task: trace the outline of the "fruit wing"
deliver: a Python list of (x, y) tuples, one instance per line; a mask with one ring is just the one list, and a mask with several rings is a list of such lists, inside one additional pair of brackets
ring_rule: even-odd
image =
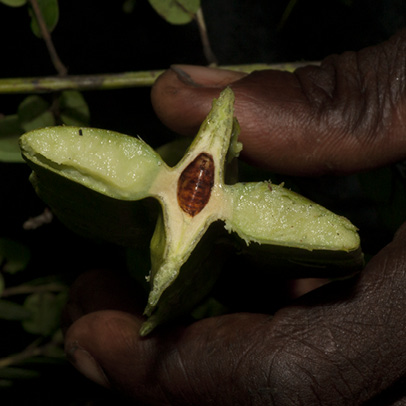
[(25, 134), (20, 138), (20, 145), (24, 159), (34, 168), (41, 168), (58, 174), (98, 192), (117, 199), (130, 200), (138, 200), (148, 196), (149, 190), (159, 172), (166, 166), (158, 154), (140, 139), (107, 130), (61, 126), (59, 127), (49, 127), (32, 131)]
[(249, 245), (252, 241), (260, 244), (285, 246), (304, 249), (310, 251), (317, 250), (340, 251), (350, 252), (358, 249), (360, 245), (360, 239), (355, 226), (346, 218), (336, 214), (298, 194), (280, 185), (275, 185), (268, 182), (260, 182), (258, 183), (240, 183), (227, 187), (232, 197), (233, 206), (232, 215), (226, 222), (226, 227), (231, 231), (235, 231)]

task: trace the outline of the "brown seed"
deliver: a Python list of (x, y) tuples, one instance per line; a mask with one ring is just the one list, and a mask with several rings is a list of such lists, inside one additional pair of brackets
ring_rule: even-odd
[(212, 156), (206, 153), (201, 153), (186, 167), (180, 176), (178, 181), (177, 196), (179, 205), (183, 211), (187, 213), (193, 217), (199, 213), (205, 207), (209, 200), (214, 182), (214, 162)]

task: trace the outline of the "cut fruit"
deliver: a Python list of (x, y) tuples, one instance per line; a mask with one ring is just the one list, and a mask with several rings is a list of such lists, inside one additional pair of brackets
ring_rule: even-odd
[[(157, 325), (181, 314), (189, 312), (205, 297), (212, 287), (229, 252), (230, 244), (224, 244), (230, 233), (233, 240), (237, 234), (242, 243), (239, 249), (245, 252), (270, 252), (273, 259), (278, 245), (286, 255), (285, 249), (292, 249), (289, 259), (307, 265), (336, 265), (345, 268), (344, 274), (352, 272), (362, 266), (362, 254), (357, 229), (346, 218), (337, 215), (282, 186), (274, 185), (269, 182), (225, 184), (225, 172), (242, 148), (237, 140), (239, 127), (233, 116), (234, 93), (227, 87), (213, 103), (212, 109), (202, 125), (195, 139), (175, 166), (169, 167), (157, 153), (141, 140), (109, 131), (86, 128), (66, 127), (52, 127), (33, 131), (21, 136), (20, 144), (23, 156), (35, 173), (33, 177), (37, 191), (57, 213), (67, 205), (66, 195), (57, 188), (68, 188), (63, 182), (55, 182), (55, 177), (60, 177), (117, 200), (138, 201), (149, 197), (158, 200), (161, 208), (150, 245), (151, 256), (150, 291), (145, 313), (148, 318), (141, 330), (142, 336), (150, 333)], [(129, 237), (123, 239), (134, 246), (139, 243), (134, 233), (134, 241)], [(74, 194), (71, 198), (72, 205), (81, 206)], [(102, 234), (108, 234), (109, 224), (105, 221)], [(227, 251), (227, 255), (210, 254), (216, 252)], [(75, 210), (69, 215), (74, 222)], [(82, 232), (85, 227), (85, 220), (81, 225)], [(95, 226), (88, 222), (89, 229)]]

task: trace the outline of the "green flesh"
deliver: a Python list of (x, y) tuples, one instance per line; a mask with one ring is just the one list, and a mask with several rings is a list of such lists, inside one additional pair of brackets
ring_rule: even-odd
[[(246, 250), (260, 246), (262, 252), (270, 251), (274, 256), (275, 246), (291, 248), (298, 252), (315, 252), (313, 262), (331, 263), (344, 264), (350, 273), (363, 262), (357, 230), (346, 218), (337, 215), (299, 195), (283, 187), (266, 182), (225, 184), (225, 168), (230, 166), (241, 149), (241, 144), (237, 142), (238, 125), (233, 116), (234, 94), (227, 88), (213, 103), (213, 107), (194, 140), (181, 160), (174, 167), (169, 167), (157, 153), (139, 139), (109, 131), (87, 128), (65, 127), (50, 127), (29, 132), (21, 137), (20, 144), (23, 156), (38, 176), (34, 178), (38, 192), (57, 213), (68, 204), (57, 197), (64, 195), (58, 188), (67, 189), (62, 183), (55, 182), (55, 175), (115, 200), (138, 201), (149, 197), (158, 200), (162, 210), (158, 218), (150, 247), (151, 255), (150, 292), (145, 312), (148, 318), (141, 330), (142, 336), (150, 333), (157, 325), (183, 313), (189, 312), (211, 289), (218, 273), (216, 264), (223, 262), (209, 253), (215, 248), (217, 239), (225, 239), (224, 226), (229, 233), (239, 236)], [(213, 157), (213, 183), (200, 212), (192, 215), (186, 211), (179, 202), (178, 184), (180, 176), (202, 153)], [(130, 236), (126, 242), (136, 247), (140, 242)], [(105, 221), (103, 234), (108, 234), (109, 227), (115, 228)], [(94, 228), (93, 224), (84, 222), (80, 228)], [(79, 215), (84, 217), (84, 213), (72, 211), (71, 219)], [(200, 286), (189, 287), (195, 279)], [(72, 205), (80, 205), (72, 195)], [(223, 227), (209, 227), (220, 222)], [(210, 228), (210, 238), (203, 238)], [(227, 175), (227, 180), (234, 177)]]

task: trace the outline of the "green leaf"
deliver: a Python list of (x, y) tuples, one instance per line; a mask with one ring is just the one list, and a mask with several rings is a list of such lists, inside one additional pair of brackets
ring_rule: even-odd
[(12, 380), (0, 379), (0, 390), (2, 389), (6, 389), (11, 387), (13, 386), (13, 382)]
[(60, 103), (61, 117), (63, 123), (67, 125), (74, 126), (88, 126), (90, 119), (90, 114), (88, 106), (84, 98), (80, 92), (72, 90), (62, 92), (60, 99)]
[(45, 336), (49, 336), (55, 332), (58, 328), (60, 323), (60, 317), (62, 309), (66, 301), (66, 292), (59, 293), (58, 295), (48, 292), (43, 292), (39, 293), (35, 293), (27, 297), (24, 303), (25, 309), (29, 311), (31, 315), (29, 319), (24, 320), (22, 323), (24, 329), (30, 333)]
[(172, 24), (186, 24), (192, 21), (195, 15), (200, 7), (200, 0), (149, 0), (149, 2), (158, 14), (168, 22)]
[(31, 314), (30, 311), (23, 307), (23, 306), (10, 301), (2, 300), (0, 300), (0, 319), (7, 320), (24, 320), (29, 318)]
[(7, 162), (24, 162), (21, 156), (21, 152), (19, 147), (18, 140), (20, 136), (24, 131), (20, 126), (18, 117), (15, 113), (15, 115), (10, 115), (0, 118), (0, 161)]
[(290, 0), (283, 13), (281, 19), (278, 24), (277, 29), (278, 31), (282, 29), (285, 25), (286, 22), (291, 14), (297, 3), (297, 0)]
[[(40, 9), (47, 28), (51, 33), (57, 24), (59, 19), (59, 11), (58, 0), (37, 0)], [(31, 28), (33, 32), (37, 37), (42, 38), (41, 31), (36, 17), (31, 7), (29, 11), (31, 18)]]
[(8, 6), (13, 7), (18, 7), (22, 6), (26, 4), (26, 0), (0, 0), (0, 2)]
[(213, 297), (209, 297), (209, 298), (195, 308), (191, 313), (192, 317), (197, 320), (205, 318), (218, 316), (227, 313), (228, 309), (220, 302)]
[(133, 12), (136, 5), (136, 0), (125, 0), (123, 4), (123, 11), (127, 14), (129, 14)]
[(19, 242), (4, 238), (0, 240), (0, 262), (2, 265), (2, 270), (9, 273), (13, 274), (21, 270), (25, 269), (30, 259), (30, 252), (28, 248), (24, 245)]
[(18, 108), (18, 116), (21, 127), (26, 131), (30, 131), (34, 129), (44, 127), (51, 126), (55, 124), (55, 120), (53, 114), (49, 109), (50, 107), (49, 103), (39, 96), (35, 95), (25, 98)]
[(0, 380), (8, 380), (25, 379), (29, 379), (36, 378), (40, 376), (40, 372), (28, 369), (19, 368), (13, 367), (8, 367), (6, 368), (1, 368), (0, 371)]

